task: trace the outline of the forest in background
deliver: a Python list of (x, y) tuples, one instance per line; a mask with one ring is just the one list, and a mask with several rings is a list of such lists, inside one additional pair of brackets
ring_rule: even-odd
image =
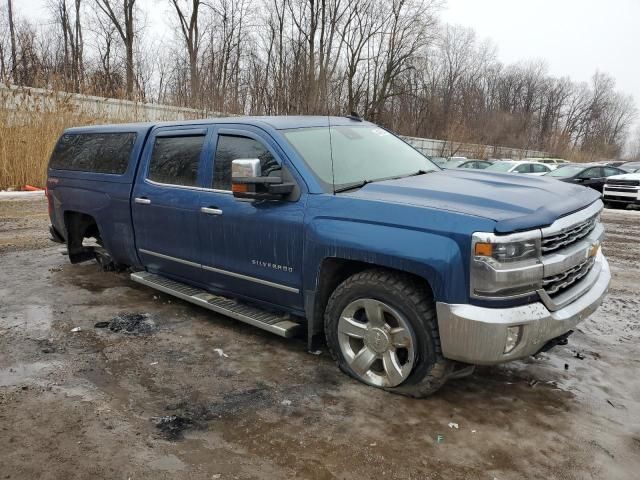
[(588, 83), (550, 76), (544, 62), (525, 60), (508, 66), (498, 60), (496, 47), (488, 40), (479, 40), (473, 30), (440, 22), (441, 0), (156, 0), (157, 7), (167, 11), (162, 39), (152, 33), (139, 0), (47, 0), (48, 16), (34, 23), (16, 12), (17, 0), (0, 0), (0, 82), (11, 84), (241, 114), (345, 114), (352, 111), (405, 135), (546, 151), (562, 157), (584, 160), (640, 156), (640, 132), (631, 131), (637, 112), (632, 98), (617, 91), (613, 77), (597, 71)]

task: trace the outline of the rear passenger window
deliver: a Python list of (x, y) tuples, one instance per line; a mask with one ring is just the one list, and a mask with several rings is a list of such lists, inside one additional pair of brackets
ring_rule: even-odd
[(75, 134), (64, 134), (57, 143), (48, 166), (53, 169), (114, 174), (123, 174), (127, 169), (132, 149), (136, 139), (136, 133), (97, 133)]
[(219, 190), (231, 190), (231, 161), (238, 159), (260, 159), (261, 163), (262, 176), (268, 176), (273, 173), (280, 170), (280, 166), (273, 156), (266, 147), (259, 142), (251, 138), (239, 136), (227, 135), (219, 135), (214, 162), (214, 167), (213, 188)]
[(205, 135), (192, 135), (194, 136), (156, 137), (150, 162), (147, 178), (158, 183), (186, 186), (195, 186), (197, 182), (197, 176), (199, 161), (205, 139)]
[(530, 164), (522, 164), (518, 166), (517, 166), (515, 170), (514, 171), (518, 173), (529, 173), (531, 172), (531, 168)]
[(534, 173), (538, 173), (547, 172), (550, 170), (544, 165), (532, 164), (532, 169)]

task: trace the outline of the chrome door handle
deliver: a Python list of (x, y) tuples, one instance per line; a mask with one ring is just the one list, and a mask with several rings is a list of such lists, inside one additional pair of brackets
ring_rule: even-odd
[(209, 207), (201, 207), (201, 212), (206, 214), (213, 215), (222, 215), (223, 213), (224, 212), (220, 209)]
[(138, 204), (151, 204), (151, 200), (141, 197), (137, 197), (133, 200)]

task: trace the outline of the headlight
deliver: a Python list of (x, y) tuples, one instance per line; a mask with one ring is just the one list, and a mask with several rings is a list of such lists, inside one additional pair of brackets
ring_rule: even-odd
[(540, 230), (501, 236), (490, 233), (474, 233), (472, 239), (470, 278), (471, 294), (473, 298), (501, 299), (525, 296), (533, 293), (540, 288), (543, 275), (543, 269), (541, 261), (541, 235)]

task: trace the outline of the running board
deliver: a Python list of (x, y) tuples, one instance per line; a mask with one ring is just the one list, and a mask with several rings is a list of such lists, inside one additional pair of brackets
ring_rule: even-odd
[(131, 280), (216, 312), (262, 329), (286, 338), (293, 337), (302, 329), (302, 325), (291, 320), (288, 315), (279, 316), (261, 309), (241, 303), (235, 300), (220, 296), (214, 295), (204, 290), (148, 272), (137, 272), (130, 275)]

